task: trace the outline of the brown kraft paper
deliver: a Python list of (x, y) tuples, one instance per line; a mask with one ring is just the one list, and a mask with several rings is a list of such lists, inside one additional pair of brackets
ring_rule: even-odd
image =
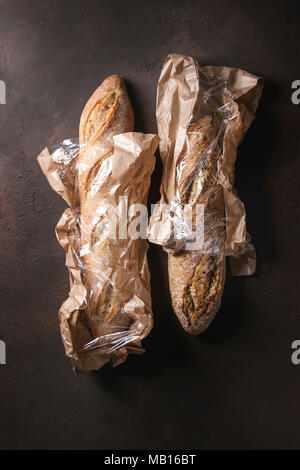
[(165, 60), (158, 83), (156, 113), (160, 142), (159, 147), (163, 165), (163, 173), (160, 190), (161, 199), (154, 209), (148, 229), (148, 237), (151, 242), (161, 244), (167, 252), (175, 222), (169, 210), (163, 208), (176, 206), (177, 176), (180, 166), (180, 160), (186, 146), (188, 125), (200, 116), (207, 114), (213, 116), (219, 124), (219, 131), (215, 146), (221, 149), (218, 165), (218, 181), (223, 190), (225, 210), (225, 224), (226, 235), (224, 256), (229, 255), (231, 260), (232, 275), (249, 275), (254, 273), (256, 266), (256, 254), (249, 235), (246, 230), (246, 215), (245, 208), (234, 187), (234, 168), (237, 152), (237, 148), (254, 119), (255, 114), (262, 91), (262, 79), (242, 70), (226, 67), (207, 66), (199, 67), (196, 61), (191, 57), (171, 53)]
[[(86, 243), (83, 247), (81, 237), (85, 229), (85, 221), (81, 221), (77, 182), (77, 173), (85, 171), (84, 162), (78, 163), (79, 145), (67, 139), (61, 148), (50, 154), (46, 147), (38, 157), (38, 161), (50, 185), (69, 205), (62, 215), (56, 227), (56, 237), (65, 251), (70, 281), (70, 293), (60, 309), (59, 318), (62, 338), (67, 356), (71, 359), (74, 371), (84, 372), (98, 369), (108, 362), (115, 366), (125, 361), (129, 353), (142, 353), (141, 340), (147, 336), (152, 327), (152, 315), (149, 271), (147, 257), (148, 241), (142, 238), (132, 239), (128, 233), (124, 239), (111, 238), (111, 232), (101, 228), (99, 232), (99, 246), (97, 250), (97, 268), (91, 273), (84, 260), (84, 254), (89, 248)], [(103, 139), (92, 146), (84, 149), (84, 154), (95, 159), (109, 150), (111, 156), (103, 161), (93, 182), (93, 189), (103, 194), (103, 205), (94, 208), (96, 218), (98, 209), (102, 211), (101, 222), (105, 220), (105, 227), (109, 226), (106, 204), (122, 217), (116, 217), (116, 234), (121, 226), (128, 228), (137, 215), (119, 206), (120, 198), (127, 200), (129, 207), (133, 204), (147, 204), (147, 199), (151, 174), (155, 165), (154, 153), (158, 144), (158, 136), (132, 132), (113, 136), (113, 145)], [(118, 300), (115, 309), (111, 308), (107, 315), (104, 310), (101, 315), (93, 310), (92, 300), (96, 297), (106, 303), (109, 296), (112, 307), (114, 297)], [(97, 292), (90, 292), (85, 279), (92, 275), (97, 279)]]

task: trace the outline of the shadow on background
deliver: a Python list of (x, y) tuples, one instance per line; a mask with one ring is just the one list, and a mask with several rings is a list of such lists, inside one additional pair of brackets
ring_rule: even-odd
[[(251, 235), (257, 254), (257, 264), (256, 271), (253, 276), (258, 277), (262, 275), (261, 264), (265, 261), (270, 261), (276, 257), (275, 248), (273, 242), (273, 229), (270, 214), (270, 204), (265, 182), (268, 171), (275, 165), (274, 158), (276, 143), (277, 128), (275, 124), (273, 107), (280, 94), (280, 87), (276, 84), (265, 80), (262, 95), (254, 121), (247, 132), (244, 139), (238, 148), (235, 169), (235, 185), (239, 196), (245, 205), (247, 217), (247, 230)], [(210, 342), (222, 342), (237, 332), (243, 319), (243, 312), (251, 310), (250, 300), (245, 297), (245, 284), (250, 281), (248, 276), (236, 277), (231, 276), (229, 257), (227, 258), (227, 275), (221, 307), (210, 327), (199, 337), (199, 341)]]
[[(128, 93), (132, 106), (134, 113), (135, 121), (134, 128), (135, 132), (150, 133), (155, 131), (148, 129), (147, 123), (149, 119), (147, 121), (145, 110), (145, 103), (144, 99), (143, 94), (141, 94), (137, 86), (130, 80), (125, 77), (125, 81)], [(153, 108), (153, 116), (155, 115), (155, 111)]]
[(273, 239), (274, 227), (273, 229), (270, 214), (270, 205), (269, 194), (266, 187), (266, 177), (268, 173), (278, 162), (275, 161), (278, 130), (278, 124), (274, 118), (274, 107), (281, 91), (278, 85), (267, 80), (264, 83), (263, 94), (257, 110), (256, 118), (247, 133), (238, 150), (236, 166), (236, 186), (238, 193), (246, 208), (247, 218), (247, 227), (257, 251), (257, 267), (256, 276), (260, 274), (260, 270), (261, 262), (274, 259), (275, 255), (275, 249)]

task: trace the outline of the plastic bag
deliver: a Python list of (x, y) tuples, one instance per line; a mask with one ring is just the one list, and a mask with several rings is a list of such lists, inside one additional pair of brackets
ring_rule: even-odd
[(165, 60), (158, 85), (156, 114), (160, 141), (160, 153), (164, 167), (161, 185), (161, 199), (153, 211), (148, 231), (149, 241), (163, 245), (166, 251), (175, 253), (179, 250), (191, 250), (206, 256), (215, 256), (221, 261), (225, 256), (231, 255), (232, 275), (251, 274), (255, 271), (256, 261), (255, 250), (246, 231), (246, 217), (244, 205), (238, 197), (234, 185), (234, 165), (238, 146), (253, 120), (262, 90), (262, 80), (244, 71), (227, 67), (199, 67), (196, 61), (191, 57), (172, 54)]
[(39, 163), (52, 188), (71, 206), (64, 211), (56, 227), (57, 239), (66, 252), (66, 262), (70, 278), (70, 290), (68, 298), (62, 305), (59, 312), (61, 333), (67, 356), (72, 360), (74, 371), (87, 371), (99, 368), (109, 362), (115, 366), (125, 361), (128, 353), (143, 353), (141, 342), (148, 334), (152, 327), (152, 318), (149, 269), (146, 256), (148, 245), (146, 238), (147, 216), (142, 209), (146, 206), (151, 174), (155, 165), (154, 153), (158, 143), (157, 136), (131, 132), (113, 137), (113, 143), (104, 139), (80, 148), (77, 139), (66, 139), (61, 146), (51, 153), (46, 148), (38, 157)]

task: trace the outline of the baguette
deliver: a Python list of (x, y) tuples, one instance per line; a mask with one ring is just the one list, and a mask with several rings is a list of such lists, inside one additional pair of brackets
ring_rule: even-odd
[[(94, 93), (86, 104), (81, 117), (79, 130), (81, 150), (79, 157), (78, 183), (79, 187), (81, 227), (81, 242), (83, 270), (83, 282), (86, 289), (86, 305), (85, 312), (92, 335), (96, 339), (85, 348), (100, 348), (104, 356), (110, 357), (114, 365), (124, 361), (127, 355), (126, 349), (120, 346), (135, 340), (135, 336), (128, 331), (133, 321), (123, 308), (124, 302), (124, 296), (116, 286), (116, 282), (122, 268), (118, 268), (119, 258), (125, 248), (126, 240), (109, 240), (107, 234), (108, 216), (105, 212), (98, 216), (103, 203), (112, 188), (111, 184), (110, 161), (113, 154), (112, 137), (118, 134), (133, 131), (134, 123), (134, 118), (132, 109), (123, 80), (119, 77), (114, 75), (107, 78)], [(100, 150), (97, 150), (97, 142), (101, 142)], [(113, 354), (107, 354), (114, 349)]]
[(112, 140), (112, 136), (122, 133), (134, 131), (134, 116), (130, 101), (127, 92), (125, 84), (121, 77), (113, 75), (104, 80), (102, 84), (95, 91), (86, 104), (81, 116), (79, 129), (80, 143), (84, 144), (88, 142), (93, 142), (102, 137)]
[[(209, 325), (219, 309), (225, 280), (225, 266), (224, 249), (225, 239), (223, 190), (217, 179), (217, 163), (219, 155), (219, 148), (215, 145), (216, 133), (211, 116), (204, 116), (189, 126), (187, 132), (187, 147), (181, 163), (182, 170), (178, 178), (179, 204), (190, 204), (194, 207), (198, 204), (204, 204), (204, 250), (180, 250), (173, 253), (169, 251), (168, 258), (169, 284), (173, 308), (184, 329), (189, 333), (195, 335), (204, 331)], [(193, 227), (195, 222), (193, 217)]]
[[(134, 116), (131, 104), (129, 99), (124, 81), (119, 76), (113, 75), (104, 80), (102, 84), (95, 91), (86, 104), (81, 116), (79, 130), (79, 138), (80, 146), (82, 150), (79, 156), (79, 168), (78, 181), (80, 202), (81, 222), (81, 239), (82, 245), (89, 243), (91, 237), (95, 238), (97, 230), (94, 226), (91, 233), (90, 228), (93, 223), (94, 214), (97, 207), (103, 198), (110, 191), (109, 179), (102, 178), (102, 181), (96, 183), (95, 179), (102, 164), (112, 156), (112, 148), (109, 144), (112, 140), (113, 136), (121, 133), (132, 132), (134, 128)], [(92, 252), (85, 256), (85, 261), (92, 272), (97, 259)], [(97, 148), (97, 141), (102, 141), (101, 151), (99, 152)], [(98, 193), (93, 197), (95, 192)]]

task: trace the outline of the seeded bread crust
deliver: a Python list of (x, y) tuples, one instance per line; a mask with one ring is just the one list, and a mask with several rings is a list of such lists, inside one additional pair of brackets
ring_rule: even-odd
[(173, 308), (182, 326), (188, 333), (196, 335), (204, 331), (209, 325), (219, 309), (226, 275), (225, 271), (224, 246), (225, 240), (223, 191), (217, 180), (217, 165), (219, 153), (219, 149), (215, 142), (216, 136), (216, 131), (210, 116), (204, 116), (189, 126), (187, 134), (187, 147), (183, 158), (180, 163), (182, 169), (178, 179), (178, 188), (180, 204), (204, 204), (204, 253), (196, 250), (187, 251), (183, 250), (168, 255), (169, 283)]
[[(105, 164), (113, 155), (111, 144), (113, 135), (128, 132), (132, 132), (134, 128), (134, 117), (131, 105), (124, 82), (119, 76), (114, 75), (109, 77), (101, 84), (88, 101), (82, 113), (79, 131), (81, 150), (78, 160), (80, 170), (78, 177), (80, 204), (81, 228), (81, 248), (88, 247), (82, 256), (83, 266), (83, 280), (86, 290), (87, 303), (85, 311), (89, 326), (95, 339), (91, 347), (96, 349), (100, 348), (104, 358), (104, 363), (110, 359), (114, 366), (126, 360), (127, 352), (126, 347), (121, 347), (111, 352), (112, 345), (111, 340), (120, 337), (121, 343), (123, 333), (127, 334), (133, 319), (123, 311), (124, 296), (115, 288), (115, 280), (118, 275), (117, 260), (112, 261), (110, 249), (107, 240), (102, 236), (107, 228), (106, 215), (95, 220), (95, 215), (102, 202), (107, 196), (111, 188), (109, 171), (105, 171)], [(101, 139), (101, 152), (95, 152), (94, 148), (89, 149), (89, 144), (94, 144), (102, 138), (106, 138), (106, 143)], [(114, 252), (122, 253), (125, 248), (121, 244), (127, 242), (115, 240)], [(83, 349), (89, 349), (89, 345)]]

